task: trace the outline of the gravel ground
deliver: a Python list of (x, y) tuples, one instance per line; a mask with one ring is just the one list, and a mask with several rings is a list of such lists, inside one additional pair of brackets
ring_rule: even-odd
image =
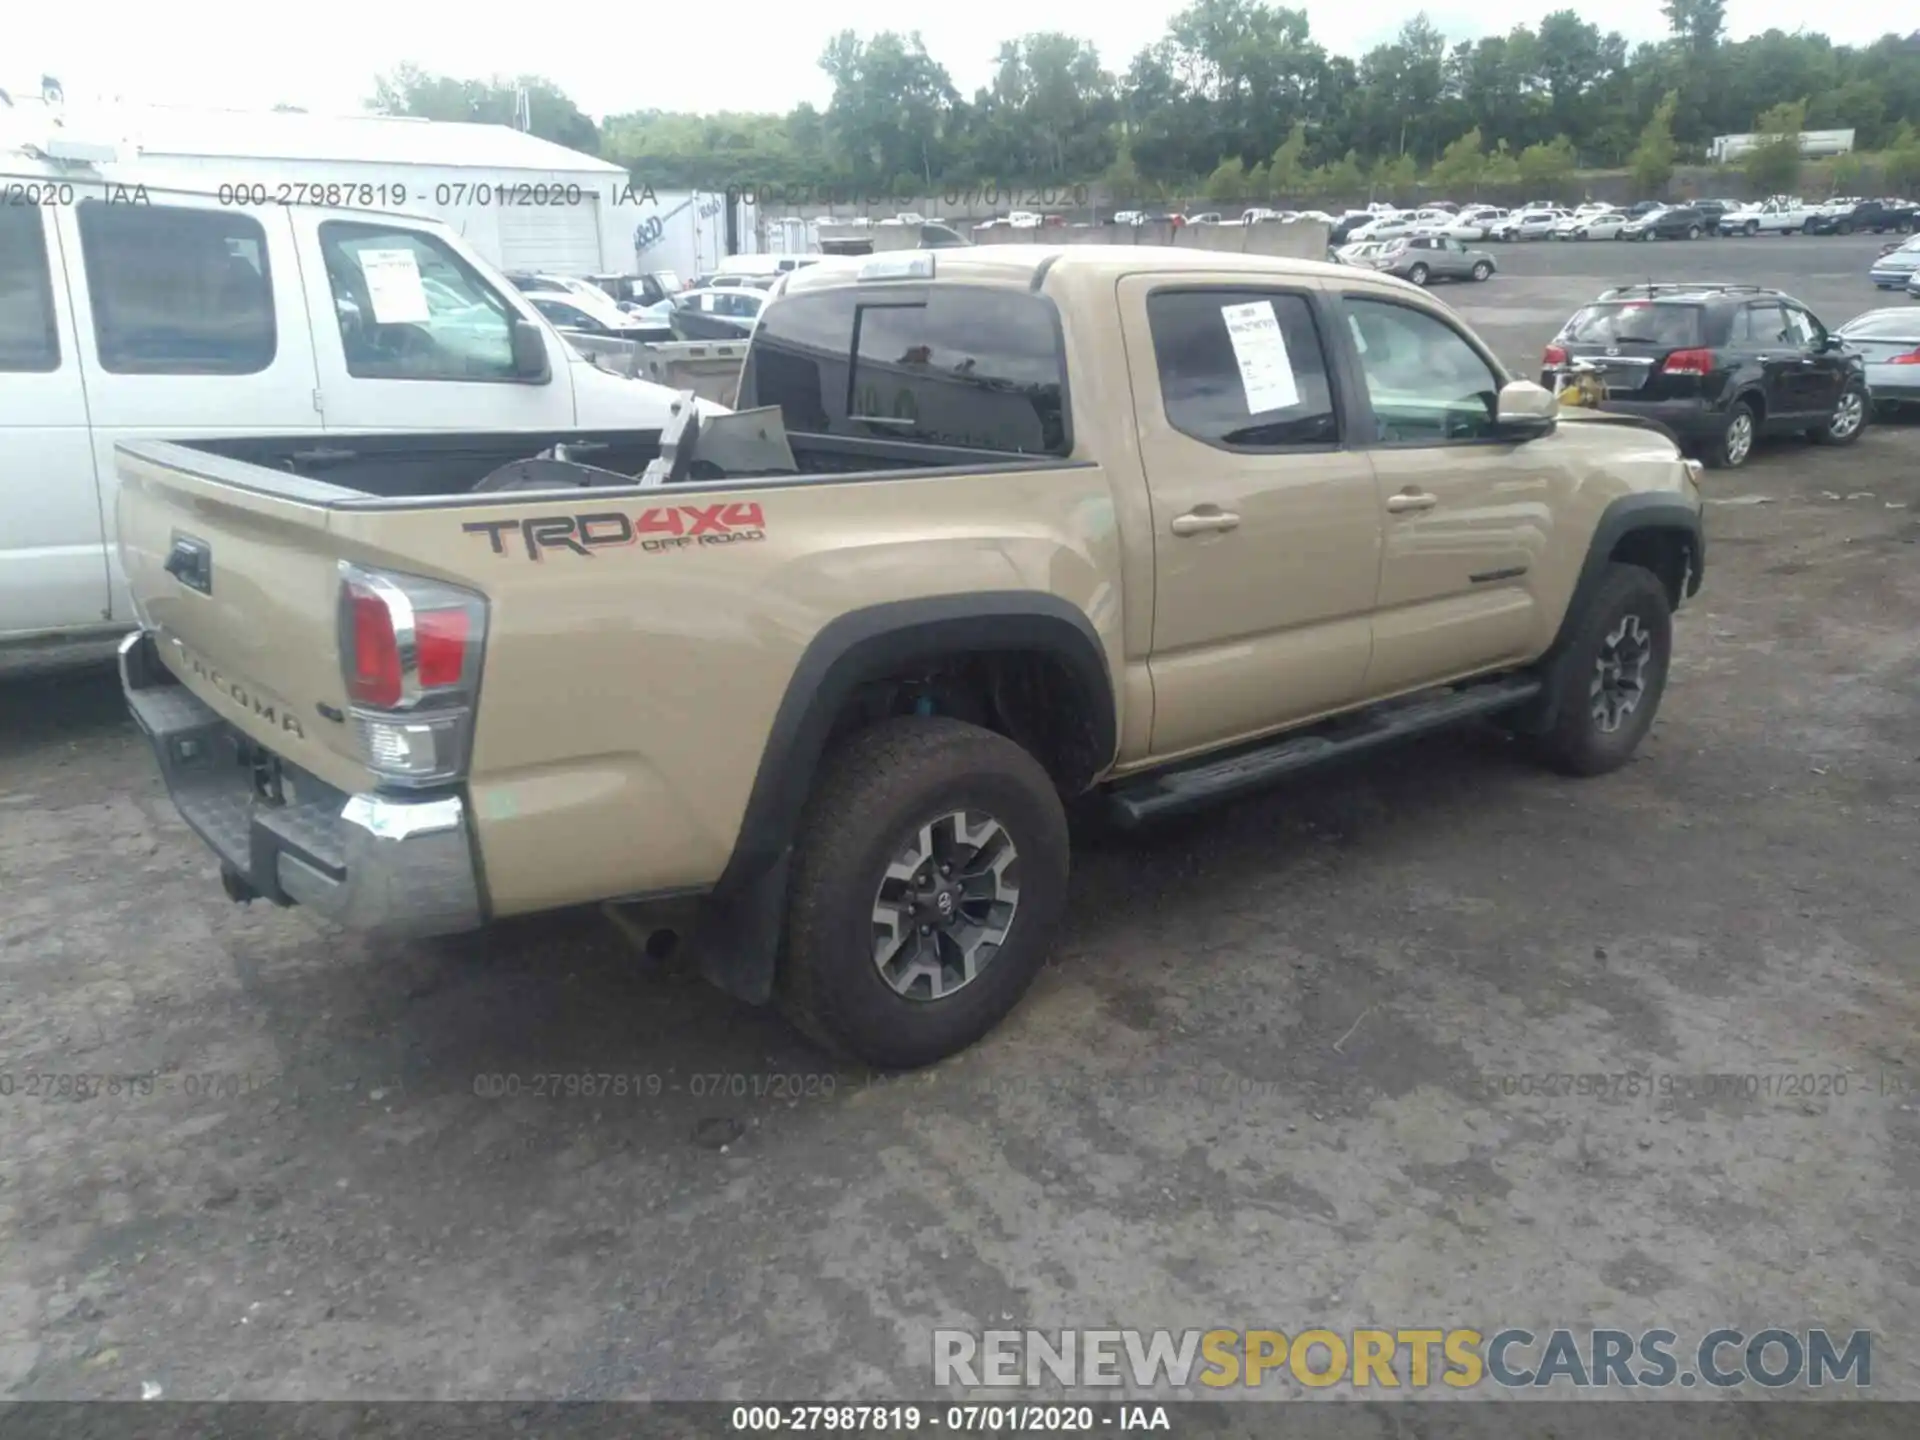
[[(1026, 1003), (997, 1035), (936, 1071), (887, 1083), (825, 1064), (777, 1021), (631, 952), (594, 916), (512, 925), (483, 937), (399, 948), (319, 933), (298, 916), (227, 904), (203, 848), (175, 818), (105, 669), (17, 676), (0, 691), (0, 1308), (0, 1393), (17, 1398), (166, 1398), (930, 1396), (932, 1326), (1582, 1326), (1872, 1329), (1876, 1394), (1920, 1398), (1920, 1273), (1913, 1196), (1920, 1181), (1920, 990), (1914, 983), (1920, 580), (1920, 429), (1880, 426), (1845, 453), (1779, 444), (1733, 476), (1712, 476), (1707, 588), (1683, 616), (1663, 716), (1635, 765), (1597, 782), (1548, 777), (1481, 732), (1444, 737), (1129, 844), (1077, 854), (1071, 931)], [(1876, 302), (1863, 277), (1872, 242), (1791, 238), (1636, 247), (1540, 245), (1500, 251), (1501, 276), (1446, 293), (1525, 372), (1566, 312), (1608, 281), (1653, 271), (1780, 282), (1833, 325)], [(484, 1098), (485, 1076), (627, 1075), (626, 1095)], [(1651, 1076), (1641, 1094), (1542, 1094), (1531, 1077), (1571, 1071)], [(29, 1095), (35, 1075), (147, 1075), (132, 1093)], [(1794, 1095), (1779, 1076), (1833, 1077)]]

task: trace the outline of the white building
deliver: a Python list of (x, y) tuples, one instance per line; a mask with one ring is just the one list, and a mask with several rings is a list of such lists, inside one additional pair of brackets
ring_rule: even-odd
[[(241, 203), (340, 203), (431, 215), (446, 221), (483, 255), (503, 269), (535, 269), (574, 275), (672, 270), (685, 279), (714, 268), (728, 249), (722, 196), (660, 192), (632, 179), (624, 168), (505, 126), (374, 115), (330, 115), (68, 102), (54, 105), (16, 95), (11, 108), (0, 108), (0, 131), (34, 144), (51, 132), (117, 146), (123, 163), (150, 160), (171, 175), (194, 174)], [(743, 205), (735, 249), (753, 249), (752, 211)]]

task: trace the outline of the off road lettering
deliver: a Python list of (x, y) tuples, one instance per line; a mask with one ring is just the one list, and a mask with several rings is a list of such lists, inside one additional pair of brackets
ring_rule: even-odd
[(636, 546), (646, 553), (661, 553), (690, 546), (706, 546), (763, 540), (765, 517), (760, 503), (738, 502), (696, 506), (650, 507), (633, 516), (616, 511), (540, 517), (523, 520), (489, 520), (462, 523), (464, 533), (485, 536), (493, 555), (508, 554), (508, 537), (517, 532), (530, 560), (538, 561), (555, 549), (591, 558), (596, 550)]

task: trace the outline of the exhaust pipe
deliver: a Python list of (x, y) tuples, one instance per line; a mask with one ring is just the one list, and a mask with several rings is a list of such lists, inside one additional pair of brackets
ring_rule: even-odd
[(221, 869), (221, 885), (230, 900), (243, 906), (260, 897), (260, 893), (254, 888), (250, 882), (231, 866), (223, 865)]

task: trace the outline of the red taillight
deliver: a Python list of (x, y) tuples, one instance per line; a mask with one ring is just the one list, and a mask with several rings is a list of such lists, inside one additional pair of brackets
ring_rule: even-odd
[(1714, 359), (1712, 351), (1704, 349), (1686, 349), (1672, 352), (1661, 367), (1666, 374), (1705, 376), (1712, 372)]
[(1920, 348), (1912, 352), (1896, 356), (1884, 363), (1895, 365), (1920, 365)]
[(420, 685), (427, 689), (440, 688), (459, 684), (465, 671), (470, 629), (467, 613), (463, 610), (416, 611), (415, 626), (417, 672)]
[(352, 652), (348, 658), (348, 687), (351, 698), (357, 703), (385, 708), (397, 705), (402, 695), (402, 674), (397, 641), (389, 609), (380, 595), (349, 582), (348, 592), (351, 609)]
[(1549, 344), (1543, 351), (1542, 363), (1546, 366), (1564, 365), (1568, 360), (1568, 352), (1561, 346), (1557, 344)]

